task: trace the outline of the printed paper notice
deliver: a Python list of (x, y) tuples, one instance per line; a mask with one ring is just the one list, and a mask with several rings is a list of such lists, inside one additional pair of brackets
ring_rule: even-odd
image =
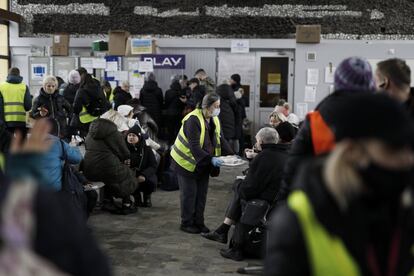
[(249, 53), (249, 40), (232, 40), (231, 43), (231, 53)]
[(118, 62), (116, 61), (110, 61), (106, 62), (106, 71), (118, 71)]
[(46, 75), (47, 71), (47, 65), (45, 64), (31, 64), (31, 76), (32, 80), (43, 80), (44, 75)]
[(280, 92), (280, 84), (268, 84), (267, 89), (267, 93), (270, 94), (279, 94)]
[(153, 72), (154, 68), (153, 70), (153, 62), (151, 61), (143, 61), (139, 62), (139, 72)]
[(318, 85), (319, 81), (319, 69), (313, 68), (307, 70), (307, 85)]
[(114, 76), (115, 80), (122, 81), (128, 81), (128, 71), (116, 71), (118, 72), (113, 72), (115, 73)]
[(268, 76), (268, 83), (273, 84), (280, 84), (281, 82), (281, 74), (277, 73), (269, 73)]
[(314, 86), (306, 86), (305, 89), (305, 94), (304, 101), (307, 102), (315, 102), (316, 100), (316, 87)]
[(103, 58), (94, 58), (93, 61), (93, 68), (98, 69), (106, 69), (106, 60)]
[(62, 70), (58, 70), (57, 75), (58, 76), (62, 78), (63, 80), (67, 80), (68, 78), (68, 70), (60, 69)]
[(334, 83), (334, 75), (336, 68), (337, 67), (326, 67), (325, 70), (325, 83)]
[(306, 103), (298, 103), (296, 106), (296, 113), (300, 119), (304, 119), (306, 116), (308, 112), (308, 104)]
[(81, 58), (81, 67), (82, 67), (86, 68), (84, 69), (93, 68), (93, 64), (94, 58), (89, 58), (83, 57), (85, 58)]

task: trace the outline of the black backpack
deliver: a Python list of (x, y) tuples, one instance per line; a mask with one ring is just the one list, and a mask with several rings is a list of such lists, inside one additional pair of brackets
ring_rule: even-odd
[(78, 178), (74, 172), (74, 168), (67, 162), (67, 154), (65, 150), (64, 145), (62, 140), (60, 140), (63, 156), (64, 164), (62, 170), (62, 187), (60, 192), (62, 196), (66, 198), (67, 202), (73, 205), (77, 213), (83, 217), (81, 218), (86, 220), (87, 214), (87, 202), (83, 187), (81, 183), (79, 182)]
[(109, 105), (104, 94), (101, 90), (99, 86), (93, 88), (94, 90), (95, 91), (88, 90), (90, 89), (85, 89), (89, 98), (89, 104), (85, 106), (89, 114), (95, 117), (97, 117), (103, 114), (109, 109), (108, 106)]

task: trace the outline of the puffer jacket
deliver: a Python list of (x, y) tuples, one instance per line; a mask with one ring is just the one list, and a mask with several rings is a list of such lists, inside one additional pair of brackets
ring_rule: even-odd
[(145, 107), (148, 114), (152, 117), (160, 128), (161, 120), (163, 100), (163, 96), (162, 91), (158, 86), (157, 82), (153, 81), (146, 81), (144, 86), (141, 90), (140, 94), (140, 98), (141, 104)]
[(38, 109), (42, 107), (46, 108), (49, 111), (46, 117), (54, 119), (59, 123), (59, 135), (64, 136), (66, 132), (67, 123), (67, 119), (71, 117), (72, 111), (72, 106), (68, 102), (63, 96), (59, 94), (57, 90), (52, 94), (48, 94), (41, 88), (39, 96), (34, 100), (33, 107), (31, 113), (32, 118), (37, 119), (42, 118)]
[(79, 90), (80, 84), (73, 84), (69, 83), (65, 88), (63, 91), (63, 95), (66, 100), (72, 105), (73, 105), (78, 88)]
[(99, 181), (104, 182), (108, 186), (115, 197), (124, 197), (133, 193), (138, 186), (133, 171), (123, 162), (128, 159), (130, 154), (123, 136), (118, 132), (115, 124), (108, 120), (104, 119), (97, 119), (91, 123), (89, 131), (85, 141), (86, 149), (83, 165), (84, 175), (91, 181)]

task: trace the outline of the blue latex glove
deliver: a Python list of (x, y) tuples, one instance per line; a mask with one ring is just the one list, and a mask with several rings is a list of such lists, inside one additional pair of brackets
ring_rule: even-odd
[(216, 157), (212, 157), (211, 162), (214, 167), (220, 167), (222, 166), (224, 162), (220, 159)]

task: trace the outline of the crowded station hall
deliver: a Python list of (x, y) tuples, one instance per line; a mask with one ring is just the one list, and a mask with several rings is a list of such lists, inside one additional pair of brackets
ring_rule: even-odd
[(254, 1), (84, 0), (0, 0), (0, 276), (95, 276), (170, 275), (363, 276), (393, 276), (414, 275), (414, 22), (414, 2), (409, 0), (369, 1), (286, 0), (276, 1), (258, 0)]

